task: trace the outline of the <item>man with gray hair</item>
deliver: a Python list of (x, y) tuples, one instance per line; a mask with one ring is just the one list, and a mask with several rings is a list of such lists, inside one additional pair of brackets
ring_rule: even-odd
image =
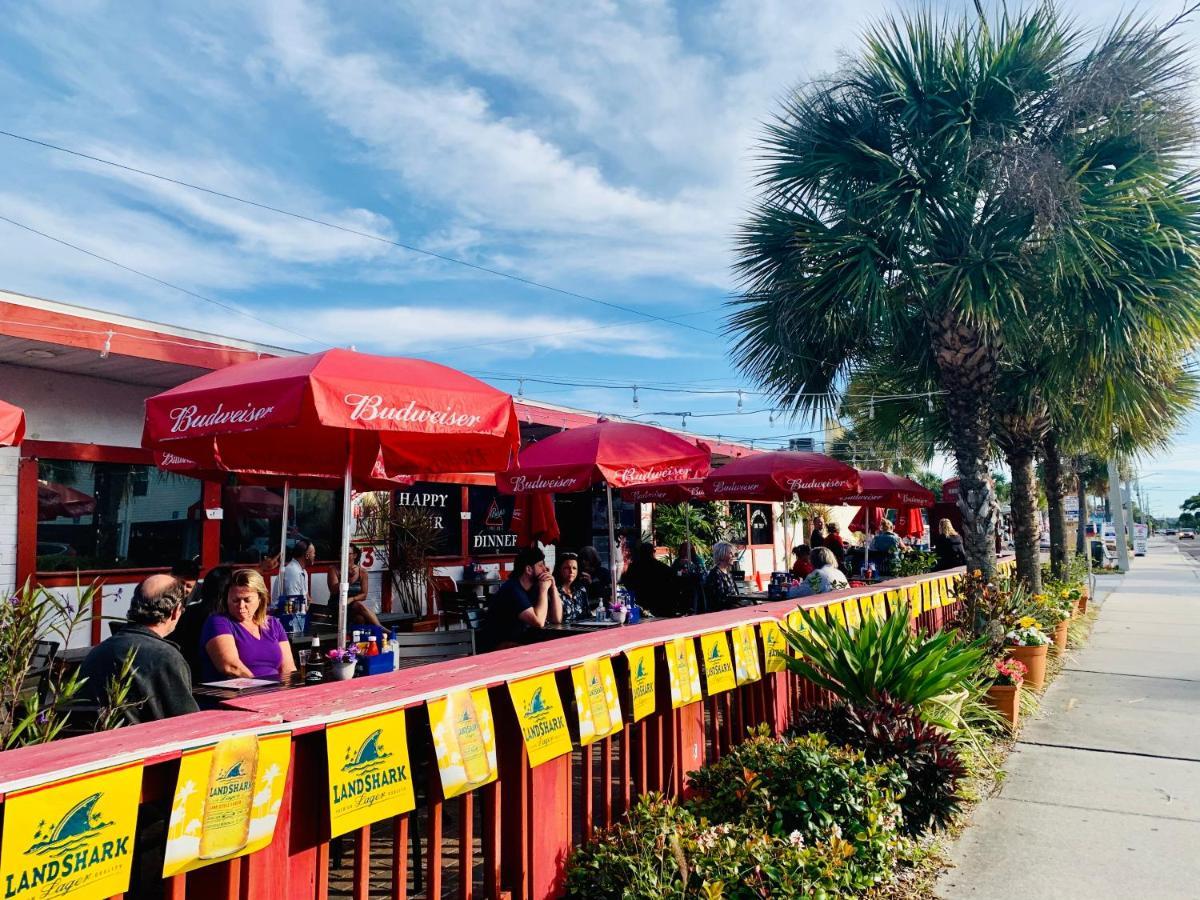
[(100, 706), (109, 706), (108, 689), (111, 679), (119, 673), (126, 658), (133, 653), (133, 681), (127, 700), (127, 716), (137, 722), (151, 721), (199, 711), (193, 696), (190, 669), (179, 649), (165, 638), (176, 628), (186, 600), (186, 588), (177, 578), (160, 573), (144, 580), (135, 590), (124, 628), (91, 650), (82, 664), (81, 675), (88, 678), (81, 692)]

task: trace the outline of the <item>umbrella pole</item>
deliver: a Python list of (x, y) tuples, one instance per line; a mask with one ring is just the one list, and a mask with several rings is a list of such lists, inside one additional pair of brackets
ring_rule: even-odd
[(352, 521), (352, 474), (353, 440), (351, 435), (348, 444), (348, 451), (343, 481), (342, 530), (339, 564), (338, 607), (338, 650), (344, 649), (346, 644), (347, 612), (349, 587), (348, 578), (348, 563)]
[(288, 531), (289, 499), (290, 492), (288, 479), (284, 479), (283, 486), (283, 497), (281, 511), (281, 538), (279, 558), (280, 574), (282, 578), (282, 570), (286, 554), (286, 544)]
[(864, 561), (863, 565), (864, 571), (864, 578), (870, 561), (870, 540), (872, 536), (872, 531), (871, 527), (873, 514), (873, 507), (864, 507), (864, 530), (866, 537), (864, 544)]
[(606, 482), (607, 515), (610, 552), (610, 569), (611, 607), (615, 607), (617, 603), (617, 587), (618, 575), (616, 571), (616, 558), (617, 560), (612, 495), (611, 485)]

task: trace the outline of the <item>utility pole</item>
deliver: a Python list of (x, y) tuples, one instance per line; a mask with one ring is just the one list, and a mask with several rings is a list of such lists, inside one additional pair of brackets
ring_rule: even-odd
[(1129, 558), (1126, 525), (1126, 511), (1122, 493), (1118, 462), (1115, 457), (1110, 456), (1108, 463), (1109, 499), (1110, 514), (1113, 522), (1117, 549), (1119, 571), (1126, 573), (1129, 569)]

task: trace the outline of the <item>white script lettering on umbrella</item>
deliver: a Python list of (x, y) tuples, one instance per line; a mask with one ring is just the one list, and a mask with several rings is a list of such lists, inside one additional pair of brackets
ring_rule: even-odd
[(260, 421), (270, 415), (274, 410), (274, 406), (256, 407), (250, 402), (243, 408), (225, 410), (223, 403), (218, 403), (216, 409), (211, 412), (201, 413), (196, 405), (174, 408), (170, 414), (172, 422), (171, 432), (177, 433), (227, 424), (252, 424)]
[(433, 410), (417, 406), (416, 402), (411, 400), (405, 405), (397, 407), (384, 406), (382, 395), (346, 394), (343, 401), (351, 407), (350, 418), (354, 421), (368, 422), (376, 420), (421, 423), (428, 423), (433, 425), (464, 428), (473, 428), (481, 422), (481, 416), (473, 414), (455, 412), (451, 410)]
[(659, 468), (641, 469), (632, 466), (624, 469), (621, 474), (622, 480), (627, 484), (639, 484), (648, 482), (669, 481), (678, 481), (692, 477), (693, 471), (689, 466), (668, 466)]

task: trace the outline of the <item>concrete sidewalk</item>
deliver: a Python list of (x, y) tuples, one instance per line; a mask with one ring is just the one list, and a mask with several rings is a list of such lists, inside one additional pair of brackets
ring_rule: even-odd
[(938, 897), (1010, 900), (1014, 897), (1161, 900), (1200, 897), (1200, 567), (1181, 556), (1174, 543), (1157, 537), (1127, 575), (1102, 579), (1102, 611), (1088, 646), (1069, 657), (1064, 672), (1048, 690), (1039, 719), (1025, 723), (1020, 740), (1006, 764), (1007, 778), (999, 795), (984, 802), (951, 853), (955, 866), (937, 882)]

